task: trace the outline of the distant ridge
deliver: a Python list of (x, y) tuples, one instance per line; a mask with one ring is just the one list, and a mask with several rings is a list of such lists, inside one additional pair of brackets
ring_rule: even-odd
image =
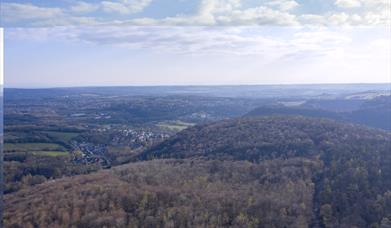
[[(362, 124), (371, 127), (387, 130), (391, 130), (391, 96), (380, 96), (364, 102), (356, 109), (351, 111), (339, 111), (341, 112), (327, 110), (316, 107), (311, 107), (311, 101), (309, 105), (305, 104), (301, 106), (292, 107), (280, 106), (263, 106), (255, 109), (243, 116), (247, 117), (266, 116), (277, 115), (294, 116), (296, 115), (308, 117), (312, 117), (327, 118), (350, 123)], [(322, 107), (321, 103), (318, 107)]]

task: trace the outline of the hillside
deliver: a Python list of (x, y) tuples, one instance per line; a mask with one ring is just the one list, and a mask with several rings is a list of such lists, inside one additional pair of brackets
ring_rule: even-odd
[(388, 130), (391, 130), (391, 96), (379, 96), (362, 104), (362, 105), (359, 109), (352, 112), (349, 117), (354, 122)]
[(298, 227), (308, 225), (311, 221), (314, 186), (311, 181), (311, 175), (320, 164), (306, 160), (295, 159), (283, 161), (279, 160), (256, 164), (248, 162), (226, 162), (178, 160), (159, 160), (136, 163), (88, 175), (61, 179), (54, 182), (39, 185), (29, 190), (22, 190), (16, 193), (6, 195), (6, 205), (5, 223), (7, 227), (54, 227), (58, 226), (67, 227), (128, 227), (192, 227), (255, 227), (259, 226), (266, 227), (276, 226), (281, 227), (292, 225)]
[(189, 128), (139, 155), (141, 161), (87, 175), (59, 179), (6, 195), (5, 227), (72, 227), (276, 227), (388, 227), (391, 223), (391, 133), (323, 119), (296, 117), (269, 117), (265, 118), (246, 118), (227, 120)]
[(278, 115), (300, 116), (320, 118), (327, 118), (337, 120), (343, 120), (344, 118), (343, 114), (345, 113), (332, 111), (321, 109), (312, 108), (296, 106), (291, 107), (281, 106), (265, 106), (259, 107), (255, 109), (244, 115), (246, 117), (254, 117)]
[[(319, 105), (314, 105), (315, 101), (310, 101), (300, 106), (293, 107), (277, 106), (261, 106), (251, 111), (244, 116), (248, 117), (278, 115), (297, 115), (309, 117), (329, 118), (335, 120), (359, 124), (365, 125), (371, 127), (387, 130), (391, 130), (391, 96), (379, 96), (375, 98), (367, 101), (347, 100), (333, 101), (317, 101)], [(338, 106), (339, 102), (341, 107), (343, 107), (348, 110), (336, 107), (328, 107), (331, 106)], [(357, 106), (353, 108), (346, 108), (349, 106)]]
[[(184, 158), (205, 157), (211, 159), (220, 159), (247, 160), (256, 162), (276, 158), (281, 158), (304, 157), (310, 158), (316, 156), (331, 156), (335, 153), (340, 153), (340, 147), (347, 145), (357, 153), (363, 150), (362, 146), (368, 146), (367, 143), (371, 141), (371, 146), (379, 150), (388, 145), (387, 140), (390, 135), (381, 131), (374, 131), (363, 127), (347, 124), (342, 124), (332, 120), (324, 119), (297, 117), (256, 117), (254, 118), (243, 118), (221, 121), (206, 125), (202, 125), (187, 129), (179, 133), (175, 136), (151, 148), (139, 156), (141, 160), (157, 158)], [(345, 154), (349, 151), (341, 151)], [(332, 151), (328, 151), (330, 146)], [(357, 130), (360, 134), (356, 134)]]

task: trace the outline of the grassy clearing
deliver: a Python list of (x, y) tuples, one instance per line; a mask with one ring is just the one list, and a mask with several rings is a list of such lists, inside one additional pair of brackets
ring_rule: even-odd
[(192, 126), (196, 125), (192, 123), (189, 123), (181, 121), (177, 121), (173, 122), (163, 122), (156, 125), (161, 128), (165, 128), (176, 131), (180, 131)]
[(35, 154), (33, 155), (42, 156), (50, 156), (54, 157), (61, 156), (68, 156), (69, 154), (68, 152), (54, 151), (35, 151), (31, 153)]
[(16, 152), (20, 152), (39, 151), (66, 151), (66, 149), (62, 146), (58, 144), (50, 143), (5, 143), (4, 146), (4, 150), (12, 152), (12, 151)]
[(52, 137), (53, 137), (63, 141), (67, 142), (76, 137), (80, 134), (76, 132), (67, 132), (51, 131), (44, 131), (42, 132)]

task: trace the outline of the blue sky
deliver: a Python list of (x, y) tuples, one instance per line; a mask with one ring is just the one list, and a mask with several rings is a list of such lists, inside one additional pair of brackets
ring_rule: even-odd
[(95, 86), (108, 85), (175, 85), (266, 84), (343, 83), (360, 83), (391, 82), (391, 45), (389, 1), (383, 0), (209, 0), (150, 0), (80, 1), (68, 0), (46, 1), (8, 1), (1, 3), (2, 24), (5, 28), (5, 87)]
[(27, 1), (19, 0), (6, 0), (1, 3), (2, 27), (36, 27), (68, 25), (125, 25), (231, 25), (282, 25), (286, 26), (313, 25), (329, 25), (333, 26), (348, 25), (385, 25), (390, 22), (390, 0), (384, 0), (115, 0), (111, 1), (107, 0), (80, 1), (76, 0), (31, 0)]

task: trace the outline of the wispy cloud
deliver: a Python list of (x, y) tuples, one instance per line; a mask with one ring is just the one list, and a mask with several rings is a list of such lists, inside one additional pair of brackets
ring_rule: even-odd
[[(154, 12), (144, 13), (148, 7), (154, 8), (154, 4), (158, 4), (160, 0), (134, 0), (96, 1), (92, 2), (80, 1), (60, 1), (63, 5), (52, 3), (46, 5), (44, 0), (39, 6), (31, 3), (17, 3), (10, 0), (2, 3), (1, 12), (3, 26), (10, 27), (32, 27), (75, 25), (130, 25), (239, 25), (304, 26), (309, 25), (313, 26), (366, 25), (389, 25), (391, 21), (390, 0), (336, 0), (332, 1), (312, 0), (329, 6), (324, 9), (314, 9), (308, 1), (282, 0), (250, 1), (252, 0), (197, 0), (198, 4), (183, 3), (178, 0), (173, 0), (172, 4), (187, 4), (195, 9), (189, 10), (183, 10), (179, 9), (164, 16), (154, 16)], [(159, 15), (164, 9), (157, 11), (155, 6), (155, 14)]]
[(342, 8), (353, 8), (360, 7), (361, 5), (361, 1), (359, 0), (336, 0), (335, 5)]
[(118, 1), (102, 1), (101, 3), (101, 7), (103, 11), (110, 13), (128, 14), (140, 12), (152, 2), (152, 0), (122, 0)]
[(74, 85), (75, 80), (87, 86), (92, 83), (103, 84), (143, 84), (252, 83), (291, 83), (380, 82), (389, 81), (390, 70), (389, 65), (391, 48), (388, 31), (384, 28), (316, 27), (207, 26), (59, 26), (57, 27), (27, 28), (7, 28), (5, 36), (8, 47), (7, 73), (8, 83), (38, 84), (43, 83), (67, 85)]
[(43, 19), (49, 19), (64, 15), (63, 14), (63, 10), (60, 8), (51, 7), (53, 8), (41, 7), (39, 7), (32, 4), (10, 3), (2, 3), (1, 10), (3, 20), (11, 22), (16, 21), (26, 20)]
[(74, 13), (79, 14), (90, 13), (96, 11), (100, 8), (100, 6), (96, 4), (84, 2), (85, 1), (79, 1), (74, 4), (70, 6), (70, 11)]
[(248, 55), (262, 55), (279, 58), (290, 55), (294, 53), (305, 52), (317, 53), (317, 55), (322, 55), (338, 48), (344, 47), (351, 42), (351, 38), (346, 34), (330, 29), (323, 29), (315, 28), (311, 29), (297, 28), (279, 28), (279, 27), (264, 29), (252, 26), (240, 27), (183, 27), (161, 26), (101, 26), (97, 27), (91, 26), (75, 27), (35, 28), (21, 28), (9, 29), (7, 33), (8, 38), (14, 40), (22, 40), (26, 39), (46, 42), (52, 40), (67, 42), (86, 43), (94, 45), (108, 45), (117, 47), (142, 50), (145, 49), (161, 52), (186, 55), (217, 55), (221, 54), (226, 55), (235, 55), (239, 56)]

